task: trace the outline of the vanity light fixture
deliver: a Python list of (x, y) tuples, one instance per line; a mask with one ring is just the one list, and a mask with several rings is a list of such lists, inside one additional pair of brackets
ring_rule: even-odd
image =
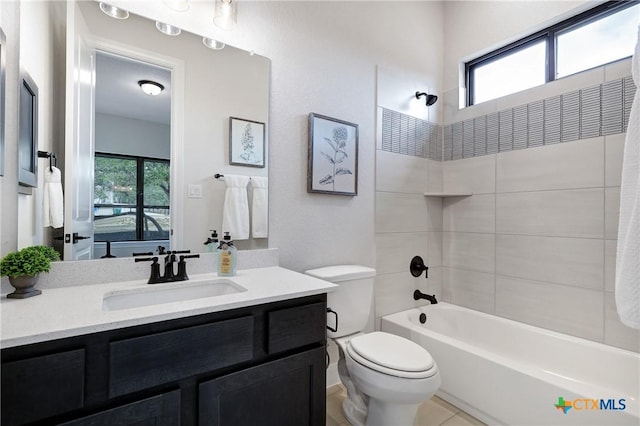
[(424, 92), (420, 92), (416, 91), (415, 95), (416, 99), (420, 99), (422, 96), (426, 96), (426, 106), (431, 106), (436, 103), (436, 102), (438, 98), (437, 96), (432, 94), (428, 94)]
[(171, 9), (175, 11), (182, 12), (186, 12), (189, 8), (190, 7), (189, 0), (163, 0), (164, 4)]
[(107, 15), (113, 18), (123, 20), (129, 18), (129, 12), (123, 9), (101, 2), (100, 1), (99, 6), (100, 10)]
[(216, 50), (220, 50), (224, 48), (225, 47), (225, 43), (223, 43), (217, 40), (212, 39), (207, 37), (203, 37), (202, 41), (205, 46), (211, 49)]
[(138, 84), (143, 92), (148, 95), (155, 96), (160, 94), (164, 90), (164, 86), (161, 84), (153, 81), (147, 80), (139, 80)]
[(167, 35), (172, 36), (176, 36), (180, 34), (181, 33), (181, 29), (175, 26), (158, 21), (156, 21), (156, 28), (161, 32)]
[(237, 20), (237, 10), (236, 3), (232, 0), (216, 0), (215, 5), (215, 9), (213, 21), (215, 25), (224, 30), (231, 30), (235, 27)]

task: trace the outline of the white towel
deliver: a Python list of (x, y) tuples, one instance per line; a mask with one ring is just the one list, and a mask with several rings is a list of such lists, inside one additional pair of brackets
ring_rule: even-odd
[[(620, 210), (618, 234), (616, 266), (615, 295), (617, 311), (622, 323), (636, 329), (640, 329), (640, 90), (637, 90), (633, 102), (628, 125), (624, 148), (620, 200)], [(632, 74), (636, 87), (640, 87), (640, 26), (638, 32), (638, 40), (632, 60)]]
[(224, 180), (226, 184), (225, 200), (223, 210), (222, 232), (229, 232), (233, 240), (241, 240), (249, 238), (249, 212), (247, 192), (247, 186), (250, 179), (248, 176), (229, 175), (225, 175)]
[(64, 222), (64, 200), (61, 179), (61, 171), (55, 167), (46, 167), (44, 174), (43, 207), (44, 227), (48, 227), (59, 228), (63, 226)]
[(268, 178), (264, 177), (251, 177), (251, 185), (253, 190), (252, 207), (252, 238), (267, 238), (268, 234)]

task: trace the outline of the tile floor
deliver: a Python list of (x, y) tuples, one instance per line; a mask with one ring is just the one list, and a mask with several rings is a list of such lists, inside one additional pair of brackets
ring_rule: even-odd
[[(447, 402), (435, 396), (420, 406), (414, 426), (483, 426), (483, 423)], [(350, 425), (343, 415), (342, 410), (342, 402), (346, 396), (346, 390), (342, 385), (338, 384), (327, 389), (327, 413), (326, 426), (348, 426)]]

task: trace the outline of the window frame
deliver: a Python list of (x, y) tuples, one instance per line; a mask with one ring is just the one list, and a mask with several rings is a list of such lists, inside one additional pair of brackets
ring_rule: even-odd
[[(145, 208), (153, 208), (166, 209), (171, 214), (170, 205), (150, 205), (144, 204), (144, 165), (146, 161), (164, 163), (170, 166), (171, 161), (167, 159), (151, 157), (101, 152), (95, 152), (94, 157), (110, 158), (130, 160), (134, 160), (136, 163), (136, 201), (135, 205), (128, 205), (124, 206), (120, 204), (93, 204), (94, 208), (99, 207), (134, 207), (136, 210), (135, 218), (136, 228), (135, 232), (136, 238), (132, 240), (120, 240), (123, 241), (153, 241), (144, 239), (144, 214)], [(102, 242), (102, 240), (95, 240), (98, 242)], [(171, 235), (171, 229), (168, 234)]]
[[(611, 0), (542, 30), (508, 44), (500, 48), (465, 63), (466, 106), (474, 106), (475, 69), (510, 55), (528, 47), (542, 40), (546, 40), (546, 53), (545, 84), (556, 80), (557, 44), (557, 35), (573, 29), (585, 25), (639, 4), (640, 0), (629, 0), (625, 1)], [(627, 58), (625, 57), (600, 65), (595, 68)]]

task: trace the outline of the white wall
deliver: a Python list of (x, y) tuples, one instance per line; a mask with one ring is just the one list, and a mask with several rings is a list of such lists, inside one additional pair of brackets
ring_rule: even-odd
[(96, 152), (112, 153), (166, 159), (170, 159), (171, 142), (170, 137), (170, 126), (162, 124), (96, 112), (95, 133), (95, 148)]

